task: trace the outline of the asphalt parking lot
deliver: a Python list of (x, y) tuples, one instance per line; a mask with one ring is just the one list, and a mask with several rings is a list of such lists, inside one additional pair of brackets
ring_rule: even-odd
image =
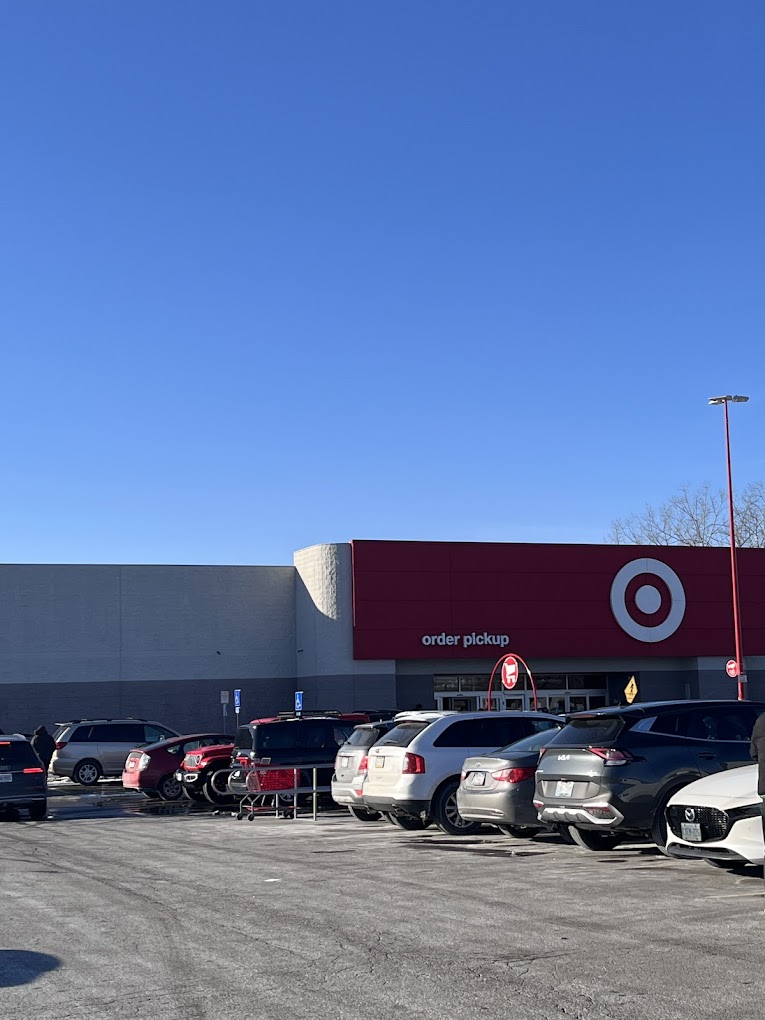
[(548, 837), (515, 842), (488, 830), (477, 838), (446, 837), (435, 829), (409, 834), (385, 824), (359, 824), (340, 812), (314, 822), (258, 818), (251, 823), (208, 812), (181, 813), (106, 790), (53, 798), (48, 822), (0, 822), (3, 933), (0, 937), (0, 993), (4, 1020), (132, 1020), (137, 1017), (167, 1020), (317, 1020), (380, 1020), (384, 1017), (621, 1020), (720, 1017), (747, 1020), (758, 1013), (765, 991), (761, 959), (765, 928), (761, 878), (734, 877), (702, 864), (670, 861), (646, 844), (595, 855)]

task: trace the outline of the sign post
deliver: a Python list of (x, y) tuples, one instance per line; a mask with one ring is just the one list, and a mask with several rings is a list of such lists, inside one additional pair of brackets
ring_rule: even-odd
[(296, 691), (294, 698), (295, 709), (295, 713), (298, 717), (302, 715), (303, 705), (303, 691)]
[(632, 704), (638, 693), (638, 686), (634, 674), (630, 679), (624, 691), (625, 696), (629, 704)]
[[(528, 665), (521, 656), (516, 653), (505, 653), (496, 663), (491, 674), (487, 694), (487, 711), (491, 711), (491, 699), (494, 677), (498, 669), (502, 666), (502, 684), (509, 690), (517, 684), (519, 666), (523, 666), (527, 673), (531, 684), (534, 702), (534, 710), (538, 711), (538, 703), (536, 685), (531, 671)], [(507, 672), (508, 682), (504, 679)], [(506, 672), (504, 666), (508, 667)]]
[(227, 728), (227, 709), (229, 702), (229, 691), (225, 690), (220, 692), (220, 702), (222, 707), (223, 725), (223, 731), (226, 732)]
[(241, 689), (234, 689), (234, 705), (236, 716), (236, 722), (238, 727), (239, 718), (239, 714), (241, 706)]

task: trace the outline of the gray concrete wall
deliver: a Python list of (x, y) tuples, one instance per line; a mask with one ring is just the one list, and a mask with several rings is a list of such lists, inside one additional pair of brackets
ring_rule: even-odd
[(351, 553), (350, 543), (317, 545), (295, 552), (296, 674), (305, 693), (304, 708), (370, 709), (396, 707), (395, 661), (391, 660), (375, 660), (355, 661), (353, 657), (353, 607)]
[(32, 565), (0, 565), (0, 728), (26, 730), (39, 723), (63, 718), (128, 714), (155, 718), (179, 728), (208, 724), (211, 709), (215, 720), (220, 717), (220, 689), (250, 686), (259, 712), (289, 707), (295, 684), (295, 570), (291, 567)]

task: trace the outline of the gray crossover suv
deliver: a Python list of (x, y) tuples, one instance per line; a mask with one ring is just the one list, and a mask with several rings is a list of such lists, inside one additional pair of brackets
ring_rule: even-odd
[(664, 852), (667, 839), (665, 809), (671, 796), (684, 786), (700, 777), (750, 763), (749, 744), (755, 720), (765, 709), (765, 704), (733, 701), (684, 701), (638, 704), (575, 714), (550, 740), (537, 765), (534, 803), (542, 821), (548, 824), (568, 824), (571, 837), (581, 846), (593, 850), (610, 850), (629, 837), (648, 837)]

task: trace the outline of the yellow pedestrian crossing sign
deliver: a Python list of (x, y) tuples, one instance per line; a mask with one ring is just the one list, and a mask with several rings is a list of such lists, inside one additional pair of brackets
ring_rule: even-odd
[(634, 674), (630, 679), (624, 691), (628, 703), (632, 703), (637, 695), (638, 691), (638, 687)]

